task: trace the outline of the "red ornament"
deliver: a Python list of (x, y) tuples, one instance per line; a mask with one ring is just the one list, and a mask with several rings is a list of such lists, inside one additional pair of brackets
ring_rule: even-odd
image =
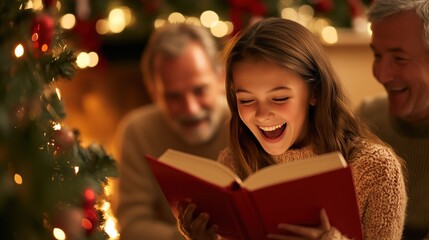
[(79, 47), (80, 49), (85, 50), (88, 52), (93, 51), (98, 52), (101, 47), (102, 43), (100, 35), (95, 31), (98, 19), (92, 19), (84, 20), (76, 19), (76, 24), (74, 28), (72, 30), (75, 35), (75, 42)]
[(49, 8), (53, 6), (56, 6), (57, 0), (42, 0), (43, 5), (45, 8)]
[(141, 0), (141, 1), (143, 5), (143, 9), (145, 12), (153, 14), (157, 12), (161, 9), (161, 5), (163, 4), (161, 0)]
[(355, 17), (363, 16), (364, 14), (364, 12), (362, 4), (360, 1), (361, 0), (348, 0), (350, 15), (351, 13), (352, 18), (357, 18)]
[(333, 4), (332, 0), (317, 0), (315, 1), (314, 2), (314, 6), (316, 9), (316, 11), (324, 13), (326, 12), (330, 12), (333, 8)]
[(235, 34), (241, 30), (245, 25), (250, 24), (252, 20), (264, 17), (267, 11), (267, 7), (262, 0), (229, 0), (230, 10), (230, 18), (232, 22), (234, 27), (233, 34)]
[(90, 208), (94, 206), (95, 202), (95, 196), (96, 198), (95, 192), (91, 189), (89, 188), (85, 190), (84, 195), (85, 200), (84, 203), (84, 208)]
[(84, 195), (83, 207), (84, 213), (84, 217), (81, 223), (82, 228), (84, 228), (88, 236), (92, 234), (96, 229), (98, 225), (99, 221), (98, 214), (97, 216), (97, 211), (95, 208), (96, 199), (96, 195), (94, 191), (89, 188), (85, 190)]
[(34, 47), (36, 57), (37, 57), (42, 53), (46, 52), (51, 48), (51, 44), (53, 36), (54, 28), (54, 21), (52, 17), (46, 14), (41, 14), (36, 16), (33, 20), (31, 31), (31, 38), (33, 42), (33, 49)]
[(54, 147), (55, 145), (56, 150), (66, 151), (71, 149), (75, 143), (76, 141), (75, 135), (74, 135), (73, 131), (69, 130), (65, 128), (61, 128), (60, 130), (54, 130), (53, 138), (54, 142)]

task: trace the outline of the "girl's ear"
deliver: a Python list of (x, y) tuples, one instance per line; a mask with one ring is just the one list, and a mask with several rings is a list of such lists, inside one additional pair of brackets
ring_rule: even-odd
[(315, 95), (313, 93), (313, 96), (311, 97), (309, 102), (311, 106), (316, 106), (317, 103), (317, 99)]
[(317, 90), (317, 86), (313, 86), (310, 91), (310, 96), (311, 94), (309, 102), (310, 106), (316, 106), (318, 101), (317, 95), (318, 97)]

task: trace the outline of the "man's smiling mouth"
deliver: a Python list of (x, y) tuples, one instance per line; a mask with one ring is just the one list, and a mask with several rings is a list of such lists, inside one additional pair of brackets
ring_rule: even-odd
[(395, 94), (404, 92), (409, 88), (405, 87), (394, 87), (388, 86), (390, 87), (386, 87), (386, 89), (389, 93), (393, 93)]

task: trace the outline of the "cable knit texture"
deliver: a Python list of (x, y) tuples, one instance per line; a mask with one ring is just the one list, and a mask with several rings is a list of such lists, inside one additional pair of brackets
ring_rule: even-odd
[[(405, 211), (407, 199), (404, 179), (401, 164), (389, 148), (376, 144), (365, 141), (359, 141), (356, 145), (355, 149), (347, 161), (352, 170), (360, 215), (363, 229), (363, 235), (365, 240), (370, 240), (374, 239), (381, 240), (385, 239), (390, 240), (401, 239), (405, 215)], [(311, 148), (306, 147), (301, 149), (291, 149), (282, 155), (273, 157), (277, 163), (281, 163), (294, 161), (315, 155)], [(231, 151), (227, 148), (219, 156), (218, 161), (231, 168), (234, 172), (238, 172), (236, 162), (233, 160)], [(325, 234), (321, 239), (349, 239), (344, 236), (333, 226), (330, 231)]]

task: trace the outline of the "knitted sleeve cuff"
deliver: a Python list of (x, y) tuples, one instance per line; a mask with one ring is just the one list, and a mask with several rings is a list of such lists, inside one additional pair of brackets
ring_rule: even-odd
[(334, 227), (330, 227), (332, 228), (321, 237), (321, 240), (351, 240), (345, 236), (342, 235), (341, 232)]

